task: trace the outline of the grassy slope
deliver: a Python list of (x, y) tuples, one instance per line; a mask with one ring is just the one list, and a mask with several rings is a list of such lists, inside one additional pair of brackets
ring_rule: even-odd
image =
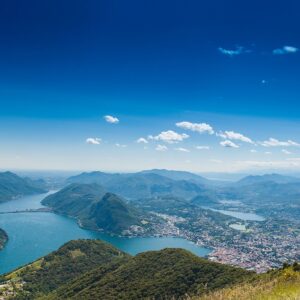
[(253, 283), (247, 283), (220, 290), (210, 294), (202, 297), (192, 298), (194, 300), (296, 300), (300, 299), (300, 272), (295, 270), (291, 267), (285, 269), (273, 272), (273, 273), (263, 275), (259, 277), (261, 279), (251, 282)]

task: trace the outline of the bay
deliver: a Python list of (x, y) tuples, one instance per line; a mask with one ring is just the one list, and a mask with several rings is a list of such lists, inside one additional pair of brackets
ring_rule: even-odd
[[(0, 253), (0, 274), (5, 273), (31, 262), (51, 252), (70, 240), (79, 239), (101, 239), (130, 254), (134, 255), (138, 253), (150, 250), (157, 250), (169, 247), (186, 249), (199, 256), (205, 256), (210, 253), (210, 249), (198, 246), (185, 239), (168, 237), (158, 237), (140, 238), (142, 237), (127, 238), (112, 236), (102, 233), (83, 229), (79, 227), (74, 219), (48, 212), (25, 212), (23, 213), (0, 214), (0, 227), (6, 231), (9, 237), (9, 240), (5, 247)], [(0, 204), (0, 212), (4, 212), (19, 211), (29, 209), (35, 209), (43, 207), (40, 202), (50, 193), (24, 197), (11, 201)]]

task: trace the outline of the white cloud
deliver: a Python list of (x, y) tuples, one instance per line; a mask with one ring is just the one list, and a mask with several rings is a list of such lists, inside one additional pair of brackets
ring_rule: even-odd
[(148, 144), (148, 141), (144, 138), (142, 137), (140, 138), (135, 142), (140, 143)]
[(176, 151), (185, 152), (189, 152), (191, 151), (185, 148), (179, 147), (181, 148), (175, 148)]
[(210, 159), (210, 162), (217, 163), (217, 164), (221, 164), (222, 162), (222, 160), (216, 159)]
[(285, 149), (282, 149), (282, 153), (286, 154), (287, 155), (293, 154), (291, 152)]
[(265, 152), (266, 155), (271, 155), (273, 153), (271, 152)]
[(300, 146), (300, 144), (294, 141), (290, 140), (284, 141), (280, 141), (274, 138), (269, 138), (269, 140), (265, 140), (265, 141), (258, 143), (261, 145), (265, 147), (281, 147), (296, 146)]
[(291, 46), (283, 46), (285, 47), (275, 49), (273, 50), (273, 54), (278, 55), (290, 54), (298, 52), (299, 50), (298, 48)]
[(112, 124), (117, 124), (119, 123), (119, 119), (117, 117), (109, 116), (111, 115), (108, 115), (104, 116), (105, 121)]
[(210, 146), (196, 146), (195, 148), (199, 150), (209, 150), (210, 148)]
[(121, 148), (126, 148), (127, 146), (128, 145), (116, 143), (115, 146)]
[(86, 141), (87, 144), (99, 145), (101, 142), (101, 138), (87, 138)]
[(184, 134), (180, 134), (171, 130), (167, 130), (169, 131), (164, 131), (159, 134), (160, 135), (154, 136), (148, 136), (149, 139), (158, 140), (156, 141), (161, 141), (172, 144), (173, 143), (177, 143), (182, 141), (185, 139), (189, 138), (189, 135), (182, 133)]
[(158, 146), (154, 149), (157, 151), (164, 152), (168, 150), (168, 148), (164, 145), (156, 145)]
[(231, 57), (240, 55), (245, 53), (249, 53), (253, 51), (249, 50), (248, 50), (243, 47), (239, 46), (234, 49), (227, 49), (220, 47), (217, 49), (223, 54)]
[(213, 134), (214, 132), (213, 127), (206, 123), (193, 123), (185, 121), (184, 122), (180, 122), (176, 123), (176, 126), (183, 129), (188, 130), (189, 130), (200, 133), (204, 133)]
[(220, 141), (220, 145), (224, 147), (231, 148), (239, 148), (239, 146), (231, 141), (230, 140), (226, 140), (221, 142)]
[(297, 168), (297, 170), (300, 166), (300, 159), (299, 161), (297, 160), (287, 159), (283, 161), (282, 160), (278, 161), (237, 161), (231, 166), (235, 169), (237, 170), (252, 169), (250, 168), (259, 169), (290, 169)]
[(251, 149), (250, 152), (253, 153), (257, 153), (257, 150), (253, 149)]
[(254, 143), (250, 138), (243, 135), (243, 134), (232, 131), (224, 131), (226, 132), (221, 132), (216, 135), (219, 136), (225, 139), (233, 140), (237, 140), (247, 143), (255, 144)]
[(288, 158), (285, 160), (289, 161), (300, 162), (300, 158), (296, 157), (292, 157), (294, 158)]

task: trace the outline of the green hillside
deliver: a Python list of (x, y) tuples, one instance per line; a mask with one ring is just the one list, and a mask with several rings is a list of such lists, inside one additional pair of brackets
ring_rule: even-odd
[(41, 182), (32, 180), (28, 178), (22, 178), (11, 172), (4, 172), (0, 173), (0, 202), (11, 200), (19, 196), (34, 194), (36, 194), (46, 192), (45, 188)]
[(119, 233), (127, 229), (132, 225), (136, 225), (140, 223), (139, 221), (138, 212), (132, 207), (131, 207), (114, 194), (108, 193), (103, 196), (103, 198), (94, 205), (91, 209), (89, 216), (89, 220), (96, 224), (97, 228), (100, 228), (108, 232), (115, 232)]
[(26, 282), (26, 285), (21, 285), (18, 291), (18, 299), (34, 299), (43, 294), (47, 294), (62, 285), (92, 269), (109, 263), (119, 264), (119, 262), (126, 261), (130, 256), (108, 244), (98, 240), (78, 240), (69, 242), (56, 251), (38, 260), (33, 263), (19, 269), (2, 277), (2, 281), (8, 281), (13, 285), (19, 286), (20, 282)]
[(43, 200), (42, 204), (52, 207), (57, 213), (67, 214), (68, 215), (81, 218), (85, 218), (90, 213), (91, 207), (101, 199), (105, 195), (105, 191), (103, 187), (97, 184), (72, 184), (55, 193), (50, 195)]
[(139, 214), (137, 210), (117, 196), (111, 193), (106, 193), (103, 187), (97, 184), (72, 184), (60, 191), (45, 198), (42, 202), (45, 205), (52, 207), (55, 212), (68, 215), (77, 218), (82, 226), (91, 229), (99, 229), (111, 233), (120, 234), (123, 230), (127, 230), (130, 226), (140, 224)]
[(257, 276), (257, 279), (252, 281), (230, 287), (213, 292), (201, 297), (194, 297), (190, 300), (253, 300), (296, 300), (300, 299), (300, 265), (296, 264), (289, 267)]
[(0, 292), (0, 298), (10, 289), (14, 291), (14, 299), (46, 299), (50, 300), (65, 299), (132, 299), (183, 299), (188, 295), (202, 295), (214, 290), (231, 286), (252, 278), (255, 274), (241, 269), (215, 263), (196, 256), (185, 250), (179, 249), (168, 249), (146, 252), (132, 257), (103, 242), (86, 240), (70, 241), (58, 250), (31, 264), (6, 275), (2, 279), (2, 285), (5, 289)]
[(166, 249), (159, 251), (151, 251), (140, 254), (128, 261), (116, 270), (98, 278), (97, 277), (98, 271), (97, 269), (80, 277), (71, 284), (60, 288), (56, 295), (57, 299), (154, 299), (177, 299), (189, 295), (200, 294), (238, 282), (240, 282), (253, 274), (240, 269), (210, 262), (194, 255), (187, 251), (180, 249)]

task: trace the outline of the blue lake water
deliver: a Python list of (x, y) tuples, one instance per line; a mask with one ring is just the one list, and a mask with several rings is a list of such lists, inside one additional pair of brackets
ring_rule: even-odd
[[(0, 227), (6, 231), (9, 237), (9, 240), (4, 249), (0, 252), (0, 274), (10, 271), (18, 267), (33, 261), (42, 256), (43, 256), (56, 249), (66, 242), (75, 239), (100, 239), (108, 242), (120, 249), (133, 255), (142, 252), (150, 250), (159, 250), (167, 247), (182, 248), (186, 249), (199, 256), (204, 256), (208, 254), (210, 250), (196, 245), (184, 239), (176, 238), (128, 238), (114, 237), (98, 232), (81, 229), (74, 219), (52, 213), (36, 213), (24, 212), (26, 213), (8, 214), (0, 214)], [(4, 212), (29, 209), (42, 207), (40, 201), (48, 194), (29, 196), (8, 202), (0, 204), (0, 212)]]
[(249, 221), (264, 221), (265, 219), (265, 218), (261, 216), (254, 213), (246, 213), (234, 211), (225, 210), (221, 210), (209, 208), (210, 209), (217, 212), (222, 213), (222, 214), (231, 216), (242, 220)]

